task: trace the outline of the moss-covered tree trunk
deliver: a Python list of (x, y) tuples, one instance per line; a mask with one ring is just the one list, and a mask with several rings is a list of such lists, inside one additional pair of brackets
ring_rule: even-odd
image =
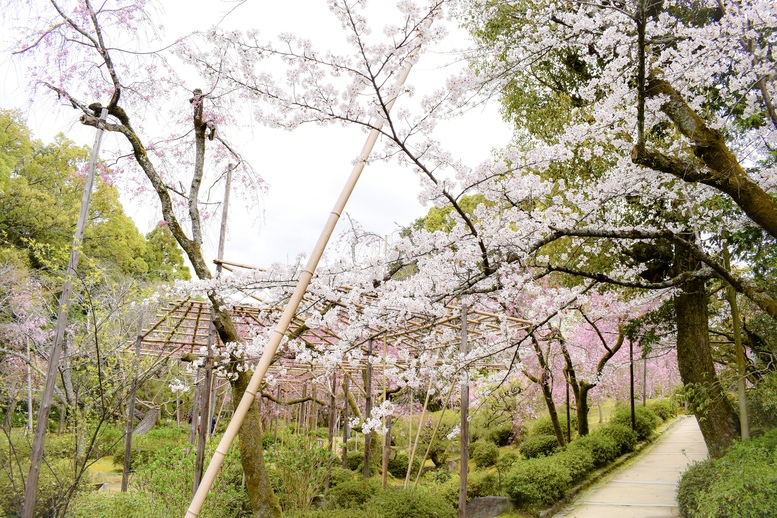
[(732, 445), (739, 434), (736, 414), (719, 382), (714, 368), (709, 340), (708, 315), (708, 299), (705, 289), (705, 281), (697, 279), (685, 284), (682, 290), (674, 299), (676, 315), (678, 365), (682, 380), (691, 395), (691, 407), (698, 420), (700, 428), (712, 457), (720, 457), (726, 448)]
[[(241, 462), (245, 476), (245, 480), (254, 518), (281, 518), (281, 509), (279, 503), (272, 489), (265, 465), (263, 454), (261, 421), (258, 402), (254, 401), (239, 431), (239, 443)], [(249, 373), (239, 372), (236, 380), (232, 382), (232, 389), (233, 405), (235, 410), (248, 386), (250, 378)]]

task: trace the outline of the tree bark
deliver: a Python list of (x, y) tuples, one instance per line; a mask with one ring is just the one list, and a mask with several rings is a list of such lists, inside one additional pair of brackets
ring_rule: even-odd
[[(263, 458), (261, 421), (257, 402), (255, 400), (240, 429), (239, 436), (239, 445), (242, 465), (248, 494), (253, 512), (254, 518), (281, 518), (281, 509), (279, 503), (272, 489)], [(238, 373), (237, 379), (232, 382), (233, 402), (234, 407), (237, 407), (248, 385), (250, 378), (250, 374), (244, 371)]]
[(685, 285), (680, 293), (674, 299), (676, 315), (678, 365), (682, 380), (686, 387), (692, 387), (694, 396), (691, 402), (691, 408), (696, 417), (708, 448), (712, 457), (720, 457), (739, 435), (736, 415), (723, 390), (715, 373), (709, 341), (707, 297), (704, 280), (695, 280)]

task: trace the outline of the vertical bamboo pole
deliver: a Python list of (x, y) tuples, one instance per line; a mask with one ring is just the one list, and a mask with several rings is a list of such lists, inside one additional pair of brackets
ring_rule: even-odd
[(335, 418), (336, 414), (335, 410), (336, 402), (337, 380), (337, 373), (333, 371), (331, 381), (331, 386), (329, 402), (328, 417), (328, 445), (329, 459), (327, 468), (327, 472), (325, 480), (325, 490), (328, 490), (330, 486), (332, 462), (334, 451)]
[(31, 362), (32, 360), (30, 352), (29, 337), (25, 337), (27, 361), (27, 427), (25, 433), (32, 432), (33, 428), (33, 413), (32, 390)]
[(342, 426), (343, 433), (342, 456), (342, 465), (343, 469), (347, 469), (347, 451), (348, 431), (349, 403), (348, 399), (349, 385), (349, 376), (344, 372), (343, 386), (344, 396), (343, 423), (343, 428)]
[[(468, 456), (469, 430), (468, 425), (469, 395), (469, 385), (468, 372), (465, 367), (462, 372), (461, 391), (461, 399), (460, 444), (461, 460), (460, 469), (459, 508), (459, 518), (466, 518), (468, 465)], [(462, 301), (461, 314), (461, 339), (460, 350), (463, 359), (468, 351), (468, 342), (467, 331), (468, 323), (467, 316), (468, 306)]]
[[(371, 418), (372, 402), (372, 367), (371, 360), (373, 349), (373, 339), (369, 338), (367, 346), (367, 362), (365, 372), (365, 421)], [(371, 431), (364, 434), (365, 447), (363, 475), (365, 479), (370, 477), (371, 465), (370, 467), (371, 457)]]
[[(186, 513), (187, 518), (198, 517), (204, 501), (223, 462), (225, 457), (245, 418), (268, 368), (306, 291), (335, 227), (360, 176), (381, 132), (382, 122), (378, 122), (371, 131), (355, 165), (324, 227), (294, 290), (265, 348), (239, 404), (228, 427), (217, 448), (200, 485)], [(397, 80), (396, 86), (402, 86), (406, 80), (412, 67), (412, 59), (407, 61)], [(394, 97), (385, 106), (386, 115), (390, 112), (396, 100)]]
[[(383, 444), (382, 467), (382, 488), (386, 489), (387, 483), (388, 465), (390, 452), (391, 436), (391, 416), (383, 416), (384, 423), (383, 424), (385, 430)], [(383, 346), (383, 401), (387, 402), (387, 376), (386, 372), (387, 362), (387, 340), (384, 335)]]
[(421, 466), (414, 482), (414, 488), (416, 487), (420, 479), (423, 466), (428, 456), (439, 429), (453, 393), (456, 386), (454, 382), (449, 390), (444, 404), (439, 417), (436, 423), (429, 443), (422, 459), (421, 460)]
[(95, 171), (108, 112), (107, 108), (103, 108), (100, 114), (84, 187), (79, 215), (72, 244), (66, 276), (59, 302), (56, 331), (52, 350), (50, 355), (45, 384), (41, 400), (31, 453), (30, 466), (26, 483), (22, 518), (33, 518), (36, 502), (41, 460), (43, 453), (45, 438), (62, 349), (71, 301), (74, 280), (80, 254), (94, 181)]
[(133, 363), (133, 368), (134, 372), (128, 411), (128, 418), (125, 435), (125, 447), (122, 476), (121, 492), (127, 492), (128, 488), (129, 478), (131, 463), (131, 454), (132, 438), (134, 426), (136, 395), (138, 383), (138, 376), (140, 357), (140, 350), (142, 341), (143, 313), (141, 310), (135, 346), (135, 357)]

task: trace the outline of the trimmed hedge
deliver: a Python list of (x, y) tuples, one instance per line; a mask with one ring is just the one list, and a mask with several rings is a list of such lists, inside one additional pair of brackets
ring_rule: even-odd
[(573, 479), (568, 469), (554, 457), (540, 457), (516, 463), (505, 478), (505, 490), (509, 497), (519, 506), (532, 508), (539, 507), (546, 507), (557, 501), (571, 486)]
[[(409, 459), (407, 453), (398, 453), (394, 458), (389, 460), (388, 465), (388, 470), (395, 478), (404, 479), (406, 475), (408, 466)], [(420, 461), (416, 456), (413, 460), (413, 467), (411, 471), (411, 476), (415, 476), (420, 468)]]
[(574, 451), (581, 449), (589, 451), (596, 467), (602, 467), (616, 459), (620, 454), (620, 448), (614, 439), (600, 432), (596, 432), (579, 438), (570, 444), (569, 450)]
[(600, 428), (596, 432), (606, 435), (614, 440), (620, 449), (620, 454), (627, 453), (633, 451), (636, 446), (637, 440), (637, 433), (631, 430), (630, 426), (615, 423), (611, 423)]
[(672, 399), (662, 399), (648, 402), (648, 408), (658, 417), (664, 422), (676, 416), (677, 414), (677, 405)]
[(559, 449), (559, 445), (555, 435), (540, 435), (530, 437), (523, 441), (519, 448), (520, 453), (527, 459), (529, 459), (551, 455)]
[[(635, 430), (639, 441), (645, 440), (651, 436), (660, 423), (660, 419), (649, 408), (638, 406), (635, 409)], [(619, 424), (631, 428), (631, 412), (629, 407), (620, 407), (615, 412), (610, 421), (611, 424)]]

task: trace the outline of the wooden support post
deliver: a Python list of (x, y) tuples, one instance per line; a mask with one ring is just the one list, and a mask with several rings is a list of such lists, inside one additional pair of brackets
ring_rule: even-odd
[(343, 469), (347, 469), (347, 446), (349, 426), (348, 418), (349, 416), (348, 400), (349, 392), (349, 377), (346, 375), (343, 380), (344, 401), (343, 416), (343, 428), (342, 426), (343, 433), (342, 456), (342, 465)]
[(81, 205), (71, 249), (66, 275), (59, 301), (57, 322), (53, 345), (50, 355), (44, 389), (41, 399), (30, 458), (30, 467), (25, 485), (24, 502), (22, 513), (22, 518), (33, 518), (37, 499), (39, 475), (50, 411), (56, 382), (58, 375), (60, 358), (66, 330), (75, 276), (83, 240), (94, 181), (96, 163), (99, 155), (105, 123), (108, 113), (107, 108), (103, 108), (97, 122), (97, 129), (83, 190)]
[[(371, 337), (367, 343), (367, 362), (365, 372), (365, 390), (366, 394), (365, 401), (365, 421), (370, 418), (372, 407), (372, 367), (371, 360), (373, 349), (373, 341)], [(369, 432), (364, 434), (365, 447), (364, 464), (364, 478), (369, 478), (370, 474), (370, 464), (371, 460), (370, 456), (371, 442), (371, 435)]]
[(336, 414), (335, 410), (336, 402), (337, 380), (337, 374), (334, 372), (331, 379), (331, 386), (329, 402), (328, 417), (328, 446), (329, 458), (327, 470), (327, 474), (325, 480), (325, 490), (329, 490), (331, 476), (332, 460), (334, 453), (333, 448), (334, 444), (335, 422), (335, 418)]
[[(469, 395), (469, 378), (466, 363), (461, 374), (461, 397), (460, 406), (461, 410), (460, 433), (460, 449), (461, 453), (460, 474), (459, 505), (459, 518), (466, 518), (467, 493), (469, 429), (468, 425)], [(468, 308), (466, 304), (462, 301), (461, 316), (461, 340), (460, 351), (463, 359), (465, 358), (468, 351), (467, 334), (467, 312)]]
[(128, 411), (128, 419), (125, 434), (125, 447), (122, 476), (121, 492), (127, 492), (131, 467), (131, 451), (135, 412), (136, 397), (138, 382), (138, 373), (140, 365), (140, 351), (142, 340), (143, 314), (141, 309), (135, 346), (135, 357), (133, 361), (133, 369), (134, 371)]
[(631, 426), (632, 430), (636, 431), (635, 406), (634, 397), (635, 399), (634, 374), (633, 344), (633, 342), (629, 339), (630, 369), (630, 400), (631, 422)]

